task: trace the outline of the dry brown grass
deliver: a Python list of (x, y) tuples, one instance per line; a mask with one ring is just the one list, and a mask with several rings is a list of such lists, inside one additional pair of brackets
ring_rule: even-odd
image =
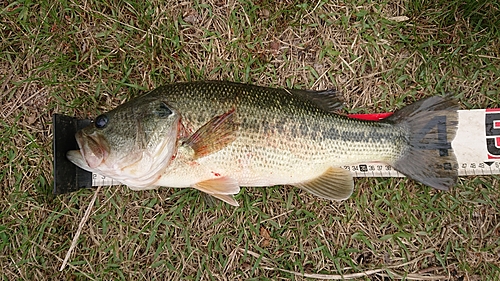
[(225, 205), (207, 206), (195, 191), (167, 189), (147, 192), (133, 192), (124, 187), (103, 187), (64, 272), (58, 271), (93, 194), (91, 190), (54, 197), (47, 194), (51, 188), (51, 113), (61, 113), (83, 117), (95, 116), (148, 89), (176, 81), (215, 79), (245, 82), (268, 86), (321, 89), (336, 87), (343, 93), (349, 112), (375, 112), (390, 111), (421, 97), (453, 91), (465, 108), (499, 107), (500, 33), (493, 23), (499, 8), (492, 3), (479, 9), (489, 19), (478, 23), (475, 16), (455, 2), (440, 7), (415, 1), (397, 1), (381, 4), (360, 1), (300, 3), (296, 1), (256, 1), (253, 5), (246, 1), (205, 0), (200, 2), (156, 1), (150, 5), (115, 1), (95, 1), (29, 4), (16, 3), (2, 6), (0, 56), (1, 115), (0, 192), (0, 263), (2, 279), (72, 280), (89, 279), (208, 279), (217, 280), (338, 278), (430, 280), (482, 280), (499, 278), (500, 230), (498, 177), (462, 178), (459, 185), (448, 194), (432, 191), (405, 179), (359, 179), (352, 198), (342, 203), (326, 202), (292, 188), (244, 189), (237, 199), (243, 206), (236, 209)]

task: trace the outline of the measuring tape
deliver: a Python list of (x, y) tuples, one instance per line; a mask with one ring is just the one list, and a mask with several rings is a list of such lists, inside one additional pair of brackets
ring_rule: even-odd
[[(475, 110), (458, 110), (459, 121), (456, 136), (451, 144), (453, 150), (456, 156), (458, 164), (458, 176), (467, 176), (500, 174), (500, 109), (479, 109)], [(389, 165), (377, 163), (358, 163), (347, 166), (343, 166), (344, 169), (351, 171), (354, 177), (405, 177)], [(377, 120), (385, 118), (391, 115), (391, 113), (383, 113), (381, 114), (361, 114), (351, 115), (351, 117), (367, 120)]]
[[(475, 110), (458, 110), (459, 121), (456, 136), (451, 145), (458, 162), (458, 176), (468, 176), (500, 174), (500, 109), (479, 109)], [(356, 164), (342, 166), (342, 168), (350, 171), (354, 177), (405, 177), (389, 165), (378, 163), (358, 163)], [(108, 177), (93, 173), (92, 176), (92, 186), (98, 186), (118, 185), (121, 183)], [(384, 113), (380, 114), (355, 114), (349, 117), (367, 120), (379, 120), (388, 117), (392, 113)]]

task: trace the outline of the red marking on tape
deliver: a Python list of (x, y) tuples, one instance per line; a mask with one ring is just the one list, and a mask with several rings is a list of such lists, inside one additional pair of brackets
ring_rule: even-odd
[(500, 127), (500, 121), (494, 121), (493, 123), (494, 129), (499, 129)]
[(355, 119), (370, 121), (378, 121), (386, 118), (392, 115), (394, 113), (376, 113), (374, 114), (348, 114), (348, 117)]
[(500, 112), (500, 108), (493, 108), (491, 109), (485, 109), (486, 112)]

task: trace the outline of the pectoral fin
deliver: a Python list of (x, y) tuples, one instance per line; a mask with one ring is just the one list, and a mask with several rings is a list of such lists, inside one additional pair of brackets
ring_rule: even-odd
[(235, 206), (239, 206), (239, 205), (234, 198), (233, 195), (239, 193), (240, 189), (237, 181), (229, 177), (222, 177), (203, 181), (195, 184), (193, 187), (194, 188), (221, 200), (231, 205)]
[(235, 110), (233, 109), (223, 114), (213, 118), (201, 127), (192, 135), (186, 140), (184, 144), (192, 148), (194, 152), (194, 159), (202, 157), (218, 151), (222, 149), (236, 139), (236, 132), (238, 128), (238, 124), (236, 122)]
[(354, 185), (353, 178), (350, 172), (344, 169), (340, 168), (336, 168), (330, 167), (320, 176), (311, 180), (302, 183), (294, 184), (294, 186), (298, 187), (317, 196), (328, 199), (333, 200), (343, 200), (349, 198), (353, 191)]

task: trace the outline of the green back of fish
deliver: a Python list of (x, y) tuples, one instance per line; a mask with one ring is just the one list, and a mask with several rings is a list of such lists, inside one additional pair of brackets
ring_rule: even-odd
[[(331, 145), (337, 141), (337, 151), (341, 150), (346, 143), (380, 143), (389, 139), (393, 140), (402, 133), (394, 130), (391, 125), (383, 123), (361, 121), (347, 118), (327, 111), (334, 111), (338, 106), (338, 100), (333, 94), (321, 97), (323, 92), (302, 91), (270, 88), (243, 84), (215, 81), (206, 82), (180, 83), (161, 87), (148, 94), (162, 98), (181, 113), (185, 121), (197, 129), (213, 117), (234, 109), (237, 115), (237, 121), (240, 125), (238, 134), (250, 141), (255, 145), (259, 145), (261, 138), (274, 139), (284, 142), (302, 143), (305, 147), (304, 151), (311, 151), (310, 145), (327, 145), (326, 140)], [(320, 108), (319, 103), (327, 103), (331, 99), (331, 106)], [(297, 148), (297, 154), (302, 149)], [(328, 150), (336, 148), (331, 146)], [(317, 146), (314, 150), (321, 149)]]

